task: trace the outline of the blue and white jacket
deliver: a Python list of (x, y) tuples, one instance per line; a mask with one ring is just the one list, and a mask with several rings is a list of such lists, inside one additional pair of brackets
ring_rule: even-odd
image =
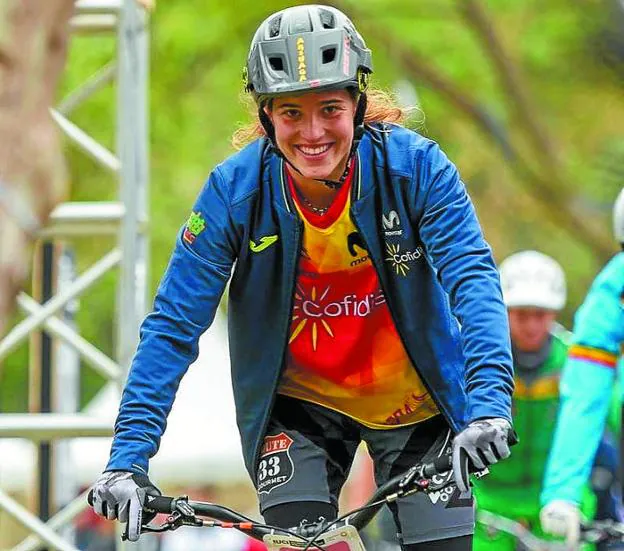
[[(108, 469), (147, 472), (149, 459), (156, 453), (181, 378), (198, 355), (198, 338), (210, 325), (230, 275), (228, 314), (232, 378), (238, 423), (247, 470), (253, 473), (285, 360), (297, 269), (300, 257), (303, 228), (285, 183), (285, 165), (265, 139), (259, 139), (215, 168), (196, 201), (194, 228), (182, 228), (150, 313), (142, 325), (139, 344), (122, 397)], [(511, 421), (512, 367), (507, 316), (490, 247), (485, 242), (471, 202), (456, 169), (435, 143), (399, 126), (369, 126), (358, 146), (356, 172), (353, 179), (351, 215), (374, 265), (399, 334), (415, 368), (455, 432), (478, 418), (501, 417)], [(384, 217), (397, 223), (391, 232), (384, 224)], [(396, 269), (397, 261), (406, 269)]]
[(561, 401), (554, 441), (549, 456), (541, 499), (543, 505), (555, 500), (563, 500), (579, 504), (582, 490), (587, 484), (597, 449), (604, 431), (616, 379), (618, 361), (622, 368), (621, 350), (624, 343), (624, 252), (620, 252), (606, 265), (594, 281), (583, 303), (575, 315), (574, 334), (566, 365), (563, 371), (560, 390)]

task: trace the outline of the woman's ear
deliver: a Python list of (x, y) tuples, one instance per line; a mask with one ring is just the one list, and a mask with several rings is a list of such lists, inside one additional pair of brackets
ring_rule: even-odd
[(262, 108), (264, 112), (271, 122), (273, 124), (272, 111), (268, 103), (262, 107)]

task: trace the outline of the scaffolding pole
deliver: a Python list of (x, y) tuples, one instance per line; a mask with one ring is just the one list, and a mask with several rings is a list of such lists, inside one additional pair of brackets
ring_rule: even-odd
[[(149, 180), (147, 95), (149, 86), (148, 34), (147, 15), (135, 0), (77, 0), (70, 26), (71, 32), (82, 35), (109, 35), (116, 43), (115, 55), (102, 67), (94, 67), (94, 74), (50, 111), (60, 130), (84, 154), (91, 158), (106, 172), (116, 177), (116, 201), (72, 202), (59, 205), (52, 213), (48, 225), (39, 232), (39, 238), (48, 242), (91, 236), (115, 237), (116, 245), (85, 271), (43, 304), (23, 292), (18, 298), (18, 305), (27, 316), (0, 340), (0, 361), (13, 351), (30, 336), (45, 330), (52, 342), (59, 341), (75, 351), (91, 367), (122, 386), (138, 340), (139, 325), (146, 312), (148, 252), (146, 229), (148, 221), (147, 205)], [(79, 330), (66, 323), (59, 314), (68, 303), (89, 290), (103, 275), (113, 269), (117, 270), (114, 323), (116, 348), (112, 359), (82, 336)], [(29, 413), (25, 414), (0, 414), (0, 438), (19, 437), (45, 443), (61, 439), (88, 436), (112, 436), (111, 424), (79, 413)], [(64, 551), (77, 550), (57, 532), (85, 507), (84, 496), (79, 496), (44, 523), (0, 489), (0, 508), (26, 527), (33, 534), (14, 549), (52, 548)], [(115, 151), (111, 151), (93, 138), (89, 128), (80, 126), (70, 119), (74, 109), (111, 82), (116, 84)], [(132, 549), (145, 548), (135, 544)]]

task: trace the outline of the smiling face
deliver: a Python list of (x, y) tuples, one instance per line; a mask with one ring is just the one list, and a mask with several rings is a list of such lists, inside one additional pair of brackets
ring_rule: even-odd
[[(304, 178), (337, 180), (343, 175), (354, 134), (353, 122), (356, 108), (356, 101), (347, 90), (338, 90), (311, 93), (295, 96), (280, 97), (273, 100), (271, 109), (264, 107), (274, 126), (277, 145), (286, 158), (301, 172)], [(296, 179), (301, 175), (292, 174)]]

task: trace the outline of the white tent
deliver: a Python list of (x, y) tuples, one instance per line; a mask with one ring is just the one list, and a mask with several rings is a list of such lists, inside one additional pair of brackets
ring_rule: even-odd
[[(182, 380), (159, 451), (150, 464), (150, 477), (158, 484), (175, 484), (190, 485), (208, 482), (245, 480), (247, 476), (243, 463), (232, 395), (225, 319), (220, 315), (200, 341), (200, 356)], [(0, 439), (0, 487), (6, 491), (14, 491), (32, 487), (36, 479), (35, 466), (35, 446), (30, 442), (18, 439)], [(74, 474), (79, 485), (89, 485), (105, 467), (110, 449), (110, 438), (83, 438), (71, 440), (70, 455)], [(119, 397), (114, 385), (107, 385), (90, 404), (84, 412), (114, 422), (119, 402)]]

